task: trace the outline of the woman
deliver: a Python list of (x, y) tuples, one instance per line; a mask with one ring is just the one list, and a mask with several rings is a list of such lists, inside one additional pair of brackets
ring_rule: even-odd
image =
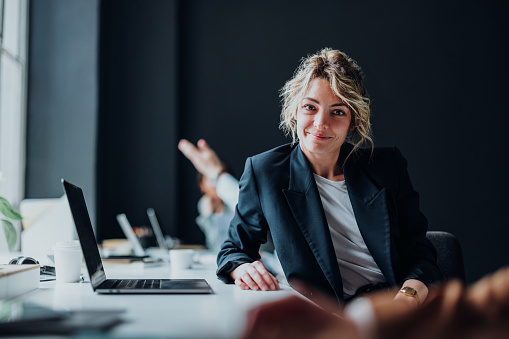
[(203, 195), (198, 202), (198, 216), (195, 221), (205, 235), (206, 244), (208, 249), (217, 253), (226, 237), (228, 228), (237, 204), (238, 190), (238, 180), (230, 174), (228, 170), (212, 148), (207, 143), (204, 139), (200, 139), (196, 146), (185, 139), (180, 139), (178, 146), (179, 150), (190, 160), (198, 172), (198, 185)]
[(198, 182), (202, 195), (198, 202), (198, 210), (199, 214), (195, 221), (205, 235), (206, 245), (209, 250), (217, 253), (226, 238), (229, 224), (232, 218), (235, 205), (231, 207), (224, 202), (219, 196), (215, 185), (209, 178), (199, 173), (198, 176)]
[(218, 277), (226, 282), (233, 282), (243, 289), (274, 290), (279, 288), (278, 282), (259, 261), (258, 248), (266, 239), (266, 233), (270, 230), (277, 253), (288, 281), (298, 280), (335, 296), (339, 302), (383, 286), (403, 286), (394, 298), (417, 305), (426, 299), (429, 284), (441, 278), (436, 262), (436, 251), (426, 238), (427, 222), (418, 207), (418, 194), (414, 191), (407, 172), (406, 161), (396, 148), (362, 148), (365, 143), (373, 144), (371, 137), (369, 100), (364, 84), (361, 70), (353, 60), (340, 51), (325, 49), (304, 59), (294, 75), (281, 90), (282, 101), (281, 126), (293, 139), (292, 145), (284, 145), (248, 159), (240, 182), (239, 200), (235, 215), (231, 222), (228, 236), (218, 255)]

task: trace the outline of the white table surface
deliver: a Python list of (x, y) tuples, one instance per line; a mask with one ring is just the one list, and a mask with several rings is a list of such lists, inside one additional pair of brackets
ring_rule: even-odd
[(280, 291), (244, 291), (231, 284), (225, 284), (217, 279), (215, 273), (216, 263), (202, 264), (194, 264), (191, 269), (175, 270), (167, 263), (156, 266), (145, 265), (141, 263), (123, 264), (104, 263), (107, 278), (176, 278), (180, 279), (195, 278), (205, 278), (214, 291), (213, 295), (166, 295), (162, 294), (150, 295), (107, 295), (94, 293), (90, 284), (86, 282), (76, 283), (40, 282), (40, 289), (24, 294), (16, 299), (25, 302), (30, 302), (57, 310), (92, 310), (121, 309), (126, 311), (120, 316), (125, 321), (108, 332), (108, 337), (121, 338), (239, 338), (245, 326), (248, 311), (258, 305), (297, 293), (292, 288), (282, 284)]

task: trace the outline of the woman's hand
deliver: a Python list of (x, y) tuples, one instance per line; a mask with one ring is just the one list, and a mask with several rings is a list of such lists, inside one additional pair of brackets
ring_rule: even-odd
[(218, 175), (225, 169), (219, 158), (216, 154), (208, 145), (205, 140), (201, 139), (197, 142), (197, 147), (187, 140), (181, 139), (178, 145), (179, 150), (190, 160), (198, 172), (211, 179), (217, 179)]
[(428, 293), (428, 289), (426, 285), (420, 281), (415, 279), (410, 279), (403, 282), (402, 288), (407, 286), (413, 288), (417, 293), (417, 298), (413, 296), (408, 295), (398, 292), (393, 300), (406, 303), (410, 306), (418, 306), (424, 302), (427, 297)]
[[(341, 317), (299, 296), (293, 295), (283, 299), (261, 305), (251, 310), (248, 314), (247, 324), (242, 338), (246, 339), (293, 338), (291, 339), (326, 338), (359, 339), (361, 337), (353, 321), (348, 317)], [(343, 315), (342, 310), (335, 301), (325, 299), (326, 304), (335, 304), (336, 314)]]
[(263, 264), (259, 261), (256, 261), (252, 263), (246, 263), (239, 266), (231, 272), (231, 276), (234, 280), (236, 285), (245, 290), (249, 289), (256, 290), (261, 290), (265, 291), (272, 290), (278, 290), (280, 289), (278, 281), (274, 276), (267, 271)]

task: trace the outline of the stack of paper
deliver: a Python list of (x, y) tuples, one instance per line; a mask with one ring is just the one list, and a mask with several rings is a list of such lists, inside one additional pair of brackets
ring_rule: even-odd
[(30, 265), (24, 264), (22, 265), (0, 265), (0, 299), (13, 298), (30, 291), (39, 288), (40, 265)]

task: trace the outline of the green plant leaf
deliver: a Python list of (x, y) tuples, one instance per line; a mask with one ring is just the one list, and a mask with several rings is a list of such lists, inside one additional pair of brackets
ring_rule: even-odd
[(12, 223), (8, 220), (2, 219), (3, 230), (6, 238), (9, 251), (13, 251), (17, 241), (17, 235), (16, 230)]
[(13, 314), (12, 310), (14, 305), (20, 303), (15, 299), (8, 299), (6, 300), (2, 300), (0, 303), (0, 322), (2, 322), (9, 321)]
[(6, 217), (13, 220), (21, 220), (22, 218), (20, 214), (15, 211), (14, 210), (11, 204), (5, 198), (1, 197), (0, 198), (0, 213), (1, 213)]

